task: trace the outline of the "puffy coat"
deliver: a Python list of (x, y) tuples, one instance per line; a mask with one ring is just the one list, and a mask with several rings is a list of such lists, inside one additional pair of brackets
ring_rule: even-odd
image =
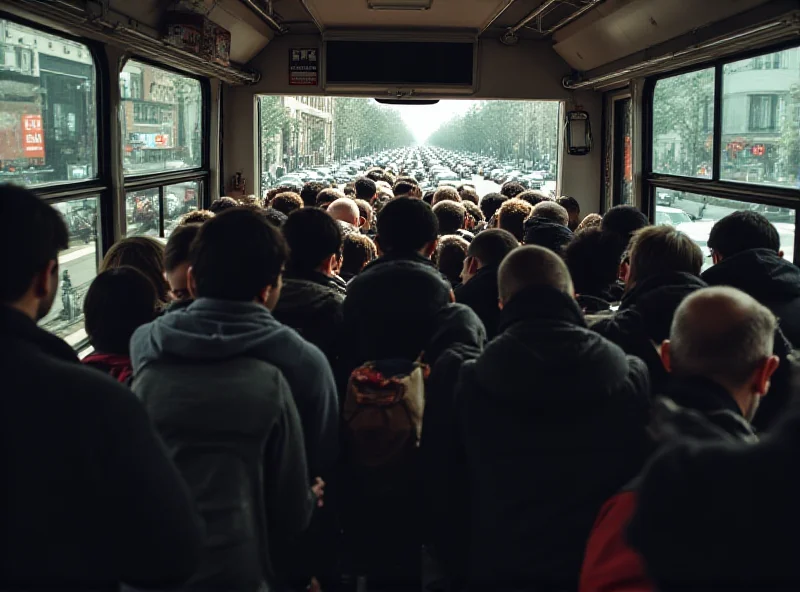
[(576, 589), (586, 540), (601, 505), (639, 472), (649, 449), (645, 429), (649, 414), (648, 377), (644, 364), (586, 327), (581, 311), (573, 299), (550, 288), (531, 288), (515, 296), (503, 309), (500, 332), (475, 362), (466, 362), (459, 379), (458, 396), (469, 481), (470, 515), (470, 588), (477, 590), (502, 589), (569, 590)]

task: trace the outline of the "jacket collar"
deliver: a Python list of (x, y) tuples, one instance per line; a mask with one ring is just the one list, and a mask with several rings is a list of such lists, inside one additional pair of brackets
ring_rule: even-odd
[(666, 395), (682, 407), (691, 408), (706, 414), (718, 411), (729, 411), (741, 416), (741, 410), (727, 389), (718, 383), (706, 377), (697, 376), (686, 378), (675, 378), (667, 388)]
[(516, 323), (531, 320), (541, 320), (566, 323), (586, 327), (586, 323), (580, 308), (574, 299), (560, 291), (546, 286), (532, 286), (515, 295), (502, 309), (499, 331), (503, 332)]
[(425, 257), (417, 252), (407, 253), (398, 253), (392, 252), (383, 255), (366, 266), (365, 271), (373, 267), (392, 261), (410, 261), (436, 268), (436, 266), (430, 258)]
[(9, 306), (0, 305), (0, 335), (5, 335), (28, 342), (48, 355), (67, 361), (78, 363), (78, 359), (72, 348), (61, 339), (38, 327), (35, 322), (21, 312)]
[(688, 273), (682, 272), (668, 272), (646, 278), (644, 281), (638, 282), (628, 291), (623, 296), (620, 306), (620, 311), (636, 305), (642, 298), (669, 286), (684, 286), (698, 289), (708, 286), (705, 282), (698, 277)]
[(302, 272), (287, 271), (284, 276), (285, 279), (290, 280), (298, 280), (311, 282), (323, 286), (339, 290), (343, 290), (347, 287), (344, 285), (340, 286), (336, 281), (336, 279), (316, 270)]

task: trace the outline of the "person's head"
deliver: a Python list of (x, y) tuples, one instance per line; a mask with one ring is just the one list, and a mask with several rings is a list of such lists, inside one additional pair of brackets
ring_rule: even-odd
[(210, 211), (215, 214), (218, 214), (227, 209), (238, 207), (241, 204), (231, 197), (224, 196), (226, 197), (221, 197), (213, 201), (209, 207)]
[(551, 201), (544, 201), (534, 206), (530, 217), (537, 217), (542, 218), (563, 226), (568, 226), (569, 220), (569, 215), (566, 209), (555, 202)]
[(300, 195), (305, 207), (316, 207), (317, 205), (318, 194), (329, 187), (325, 184), (320, 182), (312, 181), (304, 184), (301, 190)]
[(578, 233), (590, 228), (601, 228), (603, 217), (596, 213), (591, 213), (584, 217), (578, 226), (575, 232)]
[(359, 210), (360, 222), (359, 227), (364, 231), (368, 230), (372, 227), (373, 219), (373, 209), (368, 201), (361, 199), (356, 199), (355, 202)]
[(478, 233), (469, 245), (467, 253), (461, 273), (461, 280), (465, 284), (472, 279), (479, 270), (485, 267), (498, 267), (504, 258), (513, 250), (519, 246), (519, 242), (510, 232), (500, 229), (489, 229)]
[(565, 208), (569, 216), (569, 221), (568, 226), (572, 232), (576, 230), (581, 220), (580, 215), (580, 206), (578, 202), (575, 198), (568, 196), (561, 196), (556, 199), (556, 203)]
[(477, 206), (480, 200), (477, 192), (473, 186), (467, 185), (461, 185), (457, 190), (463, 202), (470, 202)]
[(601, 226), (604, 231), (612, 233), (620, 238), (622, 251), (626, 249), (633, 235), (636, 231), (650, 225), (649, 220), (645, 214), (633, 206), (627, 205), (619, 205), (613, 207), (603, 216)]
[(188, 283), (188, 269), (190, 265), (190, 248), (200, 229), (201, 224), (193, 224), (178, 227), (174, 230), (166, 244), (164, 257), (166, 276), (173, 299), (179, 301), (184, 301), (191, 298)]
[(342, 263), (340, 271), (355, 274), (360, 273), (364, 267), (377, 257), (377, 250), (373, 241), (367, 236), (356, 233), (351, 233), (344, 238), (342, 252)]
[(266, 207), (278, 194), (285, 193), (298, 193), (303, 189), (302, 184), (296, 184), (283, 184), (274, 188), (270, 189), (266, 194), (264, 203)]
[(497, 213), (497, 220), (499, 228), (509, 231), (520, 243), (524, 237), (524, 222), (530, 215), (533, 208), (529, 203), (518, 199), (509, 199), (503, 203)]
[(427, 190), (423, 195), (422, 200), (429, 205), (432, 205), (435, 194), (435, 190)]
[(403, 179), (404, 180), (399, 180), (392, 186), (392, 191), (395, 196), (403, 196), (421, 198), (422, 196), (418, 183)]
[(169, 285), (165, 279), (164, 245), (156, 239), (149, 237), (137, 236), (123, 239), (112, 246), (105, 255), (99, 270), (101, 272), (121, 266), (131, 266), (142, 272), (153, 284), (160, 302), (164, 303), (169, 300)]
[(285, 192), (276, 195), (269, 204), (270, 207), (287, 215), (296, 210), (304, 207), (304, 201), (299, 194), (292, 192)]
[(448, 235), (441, 238), (437, 247), (435, 259), (440, 272), (450, 281), (451, 285), (456, 285), (460, 283), (461, 279), (461, 274), (469, 245), (465, 239), (456, 235)]
[(726, 216), (714, 224), (709, 235), (708, 244), (715, 264), (725, 258), (749, 249), (768, 249), (782, 256), (780, 237), (776, 228), (762, 215), (756, 212), (748, 211), (737, 211)]
[(92, 282), (84, 300), (83, 308), (86, 332), (94, 349), (100, 353), (128, 355), (130, 339), (137, 328), (153, 320), (158, 306), (156, 293), (151, 281), (138, 270), (129, 266), (121, 266), (100, 273)]
[(386, 178), (386, 172), (381, 168), (377, 167), (373, 167), (366, 172), (365, 176), (370, 179), (376, 182), (380, 181), (384, 181), (388, 182)]
[(346, 197), (335, 199), (327, 208), (327, 212), (333, 219), (348, 223), (355, 227), (359, 227), (361, 223), (361, 216), (358, 206), (354, 200)]
[(348, 199), (343, 193), (336, 189), (328, 188), (319, 192), (317, 196), (316, 207), (325, 211), (332, 203), (341, 198)]
[(433, 211), (438, 220), (439, 226), (439, 235), (445, 235), (454, 234), (465, 226), (466, 210), (461, 203), (450, 201), (445, 201), (437, 203), (433, 208)]
[(355, 184), (352, 182), (348, 183), (347, 183), (343, 189), (344, 194), (347, 196), (355, 199), (356, 195)]
[(482, 198), (479, 204), (479, 206), (484, 215), (485, 219), (488, 220), (492, 218), (502, 205), (509, 198), (499, 193), (489, 193)]
[(215, 216), (215, 214), (209, 210), (194, 210), (182, 216), (178, 222), (178, 226), (193, 224), (201, 224)]
[(361, 177), (355, 181), (355, 185), (356, 198), (366, 200), (367, 202), (371, 202), (377, 197), (377, 185), (373, 179), (366, 177)]
[(26, 189), (11, 185), (0, 185), (0, 242), (4, 256), (3, 281), (0, 285), (0, 302), (16, 309), (37, 322), (49, 312), (59, 287), (59, 273), (58, 253), (69, 247), (69, 236), (66, 224), (58, 211)]
[(306, 208), (291, 213), (282, 228), (282, 230), (290, 251), (287, 270), (296, 273), (304, 273), (312, 271), (318, 271), (327, 275), (332, 275), (337, 268), (341, 256), (343, 233), (340, 224), (325, 211), (315, 208)]
[(271, 207), (264, 209), (263, 213), (267, 220), (271, 223), (277, 228), (281, 228), (287, 219), (287, 215)]
[(461, 205), (465, 208), (468, 217), (465, 226), (468, 230), (474, 229), (478, 224), (484, 222), (485, 220), (484, 216), (478, 205), (470, 201), (462, 201)]
[(428, 258), (434, 253), (438, 235), (438, 220), (430, 206), (423, 201), (411, 198), (397, 198), (388, 202), (378, 213), (376, 242), (382, 253), (387, 254), (406, 254), (419, 253)]
[(436, 190), (433, 197), (432, 204), (434, 206), (443, 201), (447, 201), (462, 202), (461, 198), (455, 188), (450, 186), (442, 186)]
[(712, 287), (699, 290), (691, 294), (680, 304), (673, 318), (669, 339), (662, 344), (661, 351), (662, 360), (667, 370), (680, 377), (706, 377), (725, 387), (736, 401), (744, 417), (749, 421), (753, 419), (762, 396), (767, 394), (772, 376), (779, 364), (779, 358), (773, 355), (774, 338), (777, 322), (774, 315), (750, 296), (736, 289), (728, 287)]
[(238, 208), (223, 213), (202, 225), (191, 247), (190, 254), (189, 285), (192, 298), (211, 298), (243, 302), (257, 302), (272, 310), (278, 302), (281, 288), (281, 276), (288, 257), (288, 248), (280, 230), (267, 221), (263, 213), (245, 208)]
[(597, 226), (576, 233), (573, 239), (567, 246), (565, 252), (565, 260), (573, 280), (576, 293), (582, 295), (597, 296), (605, 291), (616, 282), (619, 262), (615, 237), (603, 232)]
[(525, 191), (525, 187), (521, 183), (514, 181), (509, 181), (502, 185), (500, 193), (510, 199), (514, 198)]
[(574, 290), (570, 274), (563, 260), (551, 251), (540, 246), (523, 246), (511, 251), (501, 264), (498, 273), (498, 287), (500, 304), (501, 308), (507, 305), (517, 294), (530, 287), (550, 287), (573, 298)]
[(626, 285), (628, 289), (638, 282), (657, 275), (673, 272), (683, 272), (699, 276), (703, 265), (703, 255), (701, 249), (684, 233), (669, 225), (648, 226), (635, 232), (629, 246), (629, 253), (630, 261)]
[(540, 203), (553, 201), (547, 195), (540, 191), (536, 190), (526, 190), (516, 196), (516, 198), (527, 202), (534, 207)]

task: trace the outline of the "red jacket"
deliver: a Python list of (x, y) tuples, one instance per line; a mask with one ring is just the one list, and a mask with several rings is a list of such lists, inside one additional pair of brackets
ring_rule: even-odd
[(625, 490), (610, 498), (601, 509), (589, 536), (580, 577), (579, 592), (652, 592), (654, 587), (647, 577), (642, 559), (627, 543), (625, 532), (628, 523), (635, 511), (637, 494), (635, 490)]
[(133, 376), (131, 361), (130, 357), (116, 354), (91, 353), (82, 360), (83, 364), (94, 367), (110, 375), (119, 382), (129, 386), (132, 380)]

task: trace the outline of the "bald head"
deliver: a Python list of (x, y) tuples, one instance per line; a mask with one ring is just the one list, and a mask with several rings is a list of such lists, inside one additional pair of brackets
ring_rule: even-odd
[(330, 204), (327, 209), (328, 214), (336, 220), (346, 222), (355, 226), (359, 226), (360, 216), (360, 212), (358, 206), (354, 200), (345, 197), (337, 199)]
[(516, 295), (527, 288), (535, 286), (550, 287), (562, 292), (572, 297), (574, 292), (572, 281), (568, 270), (563, 260), (550, 250), (537, 246), (525, 246), (512, 250), (501, 264), (498, 273), (498, 284), (500, 301), (504, 306)]
[(670, 331), (670, 356), (672, 372), (682, 376), (703, 376), (714, 380), (732, 389), (739, 388), (749, 380), (756, 369), (772, 355), (777, 322), (774, 315), (750, 296), (736, 289), (727, 287), (713, 287), (699, 290), (686, 298), (676, 311)]
[(565, 208), (555, 202), (549, 201), (543, 201), (534, 206), (531, 217), (538, 217), (543, 218), (555, 223), (567, 226), (569, 222), (569, 214)]

